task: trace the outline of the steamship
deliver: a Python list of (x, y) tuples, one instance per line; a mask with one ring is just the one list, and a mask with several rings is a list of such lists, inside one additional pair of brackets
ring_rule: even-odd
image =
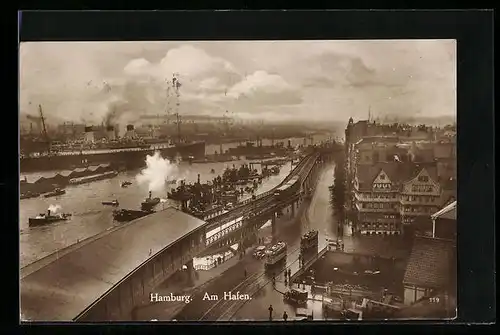
[(64, 221), (68, 220), (71, 216), (71, 214), (52, 214), (50, 210), (49, 209), (45, 215), (45, 213), (41, 213), (37, 216), (33, 218), (29, 218), (29, 226), (38, 226), (45, 225), (56, 222), (60, 221)]
[[(164, 144), (141, 142), (137, 141), (133, 125), (127, 125), (127, 132), (122, 141), (115, 141), (115, 129), (111, 126), (107, 127), (107, 136), (108, 142), (105, 146), (94, 149), (86, 149), (74, 150), (58, 151), (48, 150), (49, 152), (41, 153), (39, 152), (27, 154), (22, 154), (20, 158), (20, 172), (27, 172), (71, 169), (93, 165), (104, 164), (110, 164), (128, 169), (141, 168), (145, 163), (146, 155), (152, 155), (158, 151), (163, 158), (173, 159), (180, 157), (184, 160), (200, 159), (205, 157), (205, 142), (192, 142), (162, 143)], [(92, 127), (85, 127), (85, 143), (94, 143), (94, 133)]]

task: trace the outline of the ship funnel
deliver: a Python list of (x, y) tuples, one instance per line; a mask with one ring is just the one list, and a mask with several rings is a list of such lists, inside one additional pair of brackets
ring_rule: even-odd
[(126, 126), (126, 130), (125, 137), (128, 138), (133, 138), (137, 137), (135, 135), (134, 125), (130, 124)]
[(94, 142), (94, 131), (92, 126), (86, 126), (85, 129), (85, 142)]
[(108, 140), (114, 140), (116, 138), (115, 135), (115, 130), (113, 126), (107, 126), (106, 129), (106, 136)]
[(49, 210), (47, 210), (47, 216), (50, 216), (51, 211)]

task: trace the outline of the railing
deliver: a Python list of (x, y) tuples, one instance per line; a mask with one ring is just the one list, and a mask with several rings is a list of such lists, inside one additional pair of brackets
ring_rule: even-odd
[(303, 274), (310, 267), (319, 259), (324, 255), (327, 253), (328, 249), (327, 247), (324, 247), (320, 252), (310, 259), (300, 267), (298, 271), (291, 276), (290, 281), (290, 282), (294, 282), (296, 278)]
[[(248, 219), (242, 219), (214, 234), (206, 239), (206, 245), (207, 247), (220, 240), (224, 237), (231, 233), (244, 227)], [(271, 206), (265, 206), (263, 210), (255, 212), (254, 209), (255, 216), (250, 219), (251, 220), (256, 218), (259, 216), (264, 216), (269, 214), (275, 211), (279, 208), (285, 206), (292, 201), (298, 198), (298, 193), (292, 197), (286, 200)]]

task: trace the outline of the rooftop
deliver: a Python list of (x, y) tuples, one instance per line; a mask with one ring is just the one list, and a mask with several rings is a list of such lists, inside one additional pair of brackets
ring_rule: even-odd
[(449, 240), (426, 237), (421, 236), (417, 236), (414, 241), (413, 248), (407, 266), (403, 282), (407, 284), (431, 288), (439, 288), (447, 285), (450, 278), (450, 272), (453, 267), (452, 265), (454, 249), (455, 249), (453, 242)]
[(431, 218), (435, 220), (439, 218), (443, 219), (456, 220), (456, 207), (457, 201), (454, 201), (437, 212), (432, 215)]
[(352, 242), (350, 248), (353, 249), (349, 251), (357, 254), (375, 256), (388, 259), (392, 258), (399, 259), (406, 258), (409, 254), (411, 250), (411, 245), (399, 236), (390, 236), (368, 235), (362, 235), (351, 239)]
[(373, 165), (358, 164), (356, 168), (357, 170), (356, 176), (360, 184), (360, 189), (370, 189), (373, 182), (382, 169), (393, 184), (399, 184), (408, 181), (417, 176), (424, 167), (433, 180), (437, 181), (437, 171), (435, 162), (426, 163), (400, 162), (380, 162)]
[(38, 270), (27, 275), (20, 280), (22, 320), (55, 321), (70, 321), (104, 294), (120, 281), (158, 252), (173, 244), (185, 235), (203, 226), (205, 222), (182, 212), (172, 207), (163, 210), (103, 233), (98, 238), (92, 239), (88, 243), (80, 242), (81, 246), (70, 252), (64, 254), (64, 249), (57, 254), (48, 256), (54, 258), (52, 262)]

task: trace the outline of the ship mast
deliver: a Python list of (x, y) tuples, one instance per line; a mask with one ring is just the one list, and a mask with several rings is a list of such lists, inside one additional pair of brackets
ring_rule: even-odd
[(45, 121), (41, 105), (39, 105), (39, 112), (42, 125), (42, 134), (44, 137), (47, 143), (47, 147), (49, 153), (50, 151), (50, 143), (46, 128)]
[(173, 87), (175, 91), (176, 101), (175, 107), (176, 111), (175, 116), (176, 114), (177, 134), (177, 138), (179, 144), (181, 141), (181, 118), (179, 114), (180, 98), (180, 94), (179, 89), (181, 86), (181, 84), (178, 79), (178, 74), (173, 73), (173, 77), (172, 82), (172, 87)]

